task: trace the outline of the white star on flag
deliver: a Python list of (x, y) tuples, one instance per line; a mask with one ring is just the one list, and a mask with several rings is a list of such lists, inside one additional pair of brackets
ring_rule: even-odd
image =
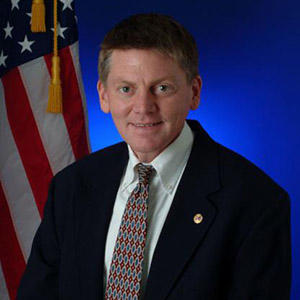
[(11, 37), (12, 38), (11, 32), (14, 27), (12, 26), (10, 26), (9, 22), (7, 22), (7, 26), (4, 28), (3, 29), (5, 32), (5, 40), (7, 37)]
[(66, 10), (64, 9), (69, 8), (72, 10), (74, 9), (71, 7), (71, 2), (72, 4), (73, 0), (60, 0), (64, 5), (62, 10)]
[(31, 47), (30, 49), (31, 45), (36, 41), (30, 41), (28, 40), (26, 35), (25, 34), (24, 41), (22, 42), (18, 42), (22, 47), (21, 53), (22, 53), (26, 50), (30, 51), (31, 52), (32, 52)]
[(2, 64), (5, 68), (6, 67), (5, 60), (6, 60), (8, 56), (4, 56), (3, 50), (2, 49), (0, 56), (0, 67)]
[(19, 4), (20, 0), (11, 0), (12, 7), (11, 10), (13, 10), (15, 8), (19, 9)]
[[(61, 27), (60, 23), (58, 21), (57, 28), (57, 36), (59, 36), (63, 38), (64, 39), (65, 39), (64, 32), (64, 31), (68, 29), (68, 27)], [(54, 28), (51, 28), (52, 31), (54, 31)]]

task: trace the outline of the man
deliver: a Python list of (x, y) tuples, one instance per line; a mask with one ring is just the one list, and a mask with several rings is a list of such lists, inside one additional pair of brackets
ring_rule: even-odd
[(290, 278), (290, 244), (289, 201), (287, 193), (260, 170), (244, 158), (213, 141), (197, 121), (185, 121), (189, 110), (198, 108), (202, 83), (198, 71), (198, 55), (194, 40), (184, 28), (170, 17), (154, 14), (143, 14), (133, 16), (121, 22), (107, 34), (102, 44), (99, 59), (100, 78), (98, 85), (101, 108), (105, 113), (111, 113), (114, 122), (125, 142), (103, 149), (70, 166), (55, 176), (51, 184), (44, 217), (34, 240), (31, 254), (19, 290), (18, 299), (135, 299), (158, 300), (168, 299), (239, 300), (289, 300)]

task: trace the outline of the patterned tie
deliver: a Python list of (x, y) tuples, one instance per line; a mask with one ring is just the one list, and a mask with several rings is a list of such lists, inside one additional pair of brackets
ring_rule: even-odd
[(137, 164), (139, 181), (137, 185), (129, 197), (122, 219), (117, 238), (114, 250), (107, 283), (105, 296), (105, 300), (113, 300), (117, 299), (128, 300), (138, 300), (140, 292), (140, 285), (142, 274), (142, 264), (144, 257), (144, 250), (146, 241), (147, 225), (147, 209), (149, 189), (149, 180), (154, 167), (141, 164)]

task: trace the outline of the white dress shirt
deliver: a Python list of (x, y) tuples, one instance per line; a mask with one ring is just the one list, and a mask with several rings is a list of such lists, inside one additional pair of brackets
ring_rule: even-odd
[[(147, 236), (146, 241), (143, 264), (143, 270), (141, 282), (141, 294), (140, 298), (142, 299), (145, 290), (146, 282), (148, 276), (153, 255), (157, 242), (173, 200), (176, 191), (190, 154), (193, 142), (193, 134), (186, 122), (178, 138), (173, 142), (150, 163), (155, 170), (151, 178), (149, 192)], [(104, 292), (105, 294), (106, 283), (108, 279), (110, 266), (113, 254), (114, 248), (122, 217), (128, 198), (138, 182), (136, 166), (140, 162), (133, 152), (130, 146), (128, 146), (129, 154), (129, 158), (128, 163), (123, 175), (116, 198), (106, 240), (105, 253), (104, 278)]]

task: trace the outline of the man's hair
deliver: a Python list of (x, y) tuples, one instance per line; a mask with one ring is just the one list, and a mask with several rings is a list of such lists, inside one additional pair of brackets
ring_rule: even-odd
[(99, 55), (98, 67), (99, 77), (102, 83), (106, 84), (110, 66), (110, 60), (113, 50), (120, 49), (154, 49), (174, 59), (185, 72), (189, 84), (198, 74), (198, 53), (196, 43), (192, 35), (180, 24), (171, 17), (152, 13), (146, 14), (137, 14), (123, 20), (107, 33), (101, 45), (101, 49)]

